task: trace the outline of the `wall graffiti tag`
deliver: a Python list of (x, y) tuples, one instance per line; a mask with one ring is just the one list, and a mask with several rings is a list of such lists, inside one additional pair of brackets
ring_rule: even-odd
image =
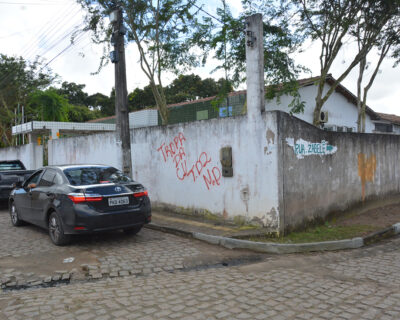
[(204, 183), (208, 190), (209, 190), (211, 186), (219, 186), (222, 175), (219, 168), (211, 165), (211, 157), (205, 152), (201, 152), (194, 163), (189, 163), (185, 150), (184, 143), (186, 139), (182, 133), (180, 133), (172, 139), (169, 143), (162, 143), (157, 151), (161, 153), (165, 163), (169, 160), (173, 162), (176, 170), (176, 176), (181, 181), (188, 179), (192, 180), (194, 183), (200, 178)]
[(364, 202), (365, 198), (365, 192), (366, 182), (373, 182), (376, 170), (376, 165), (377, 163), (375, 154), (372, 154), (372, 155), (368, 157), (364, 154), (359, 152), (358, 157), (358, 174), (361, 180), (362, 192), (362, 199)]
[(286, 141), (289, 146), (293, 148), (295, 154), (298, 159), (302, 159), (306, 156), (315, 155), (323, 156), (332, 154), (337, 151), (337, 147), (329, 144), (327, 140), (323, 140), (319, 143), (315, 143), (306, 141), (302, 139), (295, 140), (294, 142), (294, 138), (286, 138)]

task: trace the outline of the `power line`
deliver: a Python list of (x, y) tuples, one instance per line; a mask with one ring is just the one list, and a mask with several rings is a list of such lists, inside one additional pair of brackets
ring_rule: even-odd
[(223, 24), (225, 23), (223, 22), (219, 19), (217, 18), (213, 15), (206, 11), (201, 7), (200, 7), (195, 4), (192, 5), (194, 6), (199, 9), (199, 10), (203, 12), (220, 23)]
[[(63, 18), (61, 20), (56, 19), (52, 22), (48, 22), (43, 26), (42, 30), (46, 30), (40, 34), (36, 37), (28, 48), (24, 51), (23, 56), (27, 55), (30, 50), (36, 45), (44, 47), (61, 33), (60, 30), (64, 29), (65, 31), (65, 26), (64, 21), (68, 21), (71, 17), (76, 16), (79, 10), (73, 10), (72, 5), (66, 15), (64, 11), (58, 16)], [(40, 54), (38, 53), (31, 54), (27, 57), (28, 59), (31, 57)], [(52, 23), (51, 25), (48, 24)]]
[(44, 3), (34, 3), (18, 2), (8, 2), (0, 1), (0, 4), (15, 5), (63, 5), (60, 3), (54, 3), (50, 2)]
[(64, 53), (74, 45), (77, 45), (81, 40), (82, 42), (83, 37), (82, 36), (88, 31), (81, 31), (81, 33), (77, 36), (76, 41), (77, 42), (71, 43), (54, 57), (47, 63), (44, 65), (42, 69), (46, 67), (56, 59)]
[[(44, 24), (36, 35), (32, 37), (32, 41), (26, 46), (22, 54), (20, 55), (24, 56), (35, 46), (37, 41), (40, 41), (43, 37), (51, 32), (63, 16), (65, 17), (65, 10), (64, 12), (60, 12), (54, 19), (55, 20), (50, 20), (48, 21)], [(67, 15), (72, 11), (73, 4), (71, 4), (67, 9), (68, 14)]]

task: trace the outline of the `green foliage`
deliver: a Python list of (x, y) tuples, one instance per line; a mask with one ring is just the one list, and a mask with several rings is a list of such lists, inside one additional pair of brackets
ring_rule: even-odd
[(217, 82), (213, 79), (209, 78), (202, 80), (198, 75), (192, 74), (187, 75), (181, 75), (172, 82), (165, 90), (167, 98), (168, 103), (177, 103), (181, 102), (194, 100), (198, 98), (202, 98), (214, 96), (218, 95), (222, 91), (227, 92), (231, 92), (233, 89), (231, 83), (222, 78), (217, 81)]
[(70, 104), (77, 105), (87, 105), (87, 102), (88, 94), (82, 90), (87, 86), (83, 84), (77, 84), (73, 82), (69, 83), (69, 82), (64, 81), (59, 89), (56, 89), (56, 92), (60, 95), (64, 96), (68, 101)]
[(282, 237), (274, 238), (276, 237), (252, 237), (248, 240), (266, 242), (293, 243), (304, 243), (313, 242), (332, 241), (337, 240), (350, 239), (356, 237), (364, 236), (369, 233), (376, 231), (378, 229), (376, 226), (366, 225), (356, 225), (342, 226), (326, 224), (324, 225), (310, 228), (305, 231), (293, 232), (286, 235)]
[[(30, 62), (25, 61), (22, 57), (14, 57), (0, 54), (0, 147), (11, 145), (11, 127), (14, 123), (14, 110), (19, 106), (25, 106), (32, 92), (36, 90), (45, 88), (54, 81), (55, 77), (49, 69), (43, 67), (38, 61)], [(32, 115), (27, 112), (28, 117)]]
[(86, 122), (90, 120), (96, 119), (96, 115), (95, 111), (93, 111), (89, 110), (86, 106), (74, 105), (68, 105), (67, 110), (67, 117), (70, 122)]
[[(167, 123), (168, 119), (167, 103), (161, 79), (164, 71), (171, 71), (177, 73), (199, 65), (198, 56), (193, 52), (190, 41), (194, 28), (196, 11), (193, 6), (194, 0), (158, 0), (157, 2), (140, 0), (122, 0), (117, 2), (124, 12), (124, 21), (127, 28), (127, 40), (135, 42), (138, 47), (140, 55), (140, 66), (148, 79), (155, 102), (160, 112), (163, 123)], [(87, 29), (92, 30), (97, 42), (109, 42), (111, 35), (111, 26), (106, 26), (104, 19), (115, 9), (115, 1), (101, 0), (77, 0), (87, 11)]]
[[(110, 116), (115, 114), (115, 104), (113, 99), (115, 96), (115, 90), (113, 89), (111, 93), (110, 97), (100, 93), (98, 93), (88, 96), (86, 99), (87, 106), (95, 111), (100, 111), (103, 117), (104, 116)], [(96, 118), (98, 117), (97, 115)]]
[(128, 101), (129, 111), (135, 111), (150, 107), (154, 107), (156, 104), (152, 90), (150, 86), (147, 86), (142, 89), (138, 88), (137, 88), (132, 92), (128, 95)]
[[(374, 46), (379, 46), (379, 40), (385, 27), (393, 18), (396, 22), (398, 28), (400, 0), (380, 0), (376, 1), (354, 0), (339, 1), (323, 0), (280, 0), (280, 8), (277, 12), (276, 19), (281, 23), (289, 22), (293, 31), (302, 37), (317, 41), (320, 46), (319, 62), (320, 66), (320, 78), (317, 84), (318, 88), (316, 98), (313, 123), (319, 126), (319, 115), (323, 105), (341, 82), (346, 78), (353, 68), (363, 61)], [(324, 90), (326, 79), (331, 71), (333, 63), (338, 59), (340, 51), (344, 49), (348, 43), (353, 43), (356, 39), (355, 35), (361, 35), (362, 40), (358, 42), (359, 50), (354, 52), (353, 56), (346, 54), (349, 60), (344, 71), (339, 75), (334, 83), (329, 86), (328, 90)]]
[[(218, 22), (207, 16), (203, 17), (203, 22), (198, 25), (197, 31), (193, 39), (193, 45), (197, 44), (204, 50), (203, 60), (206, 61), (209, 52), (215, 52), (213, 57), (222, 62), (214, 70), (224, 69), (226, 80), (228, 80), (236, 86), (245, 80), (246, 63), (245, 34), (244, 26), (246, 17), (252, 14), (262, 12), (264, 17), (264, 64), (265, 80), (268, 85), (279, 86), (279, 90), (270, 90), (266, 99), (272, 99), (284, 95), (292, 95), (291, 109), (292, 113), (302, 112), (304, 104), (300, 99), (294, 83), (300, 73), (307, 70), (303, 67), (295, 64), (290, 54), (294, 52), (304, 39), (291, 32), (289, 22), (281, 21), (277, 22), (275, 18), (278, 14), (280, 9), (274, 1), (259, 1), (242, 1), (246, 10), (235, 19), (226, 3), (222, 0), (222, 7), (217, 9), (217, 16)], [(220, 92), (219, 97), (215, 104), (226, 97), (224, 92)], [(256, 6), (256, 2), (260, 2), (260, 6)]]
[(69, 107), (67, 99), (58, 94), (55, 89), (51, 88), (44, 91), (37, 91), (33, 92), (29, 101), (29, 107), (38, 111), (40, 116), (40, 120), (45, 121), (68, 121), (68, 113)]

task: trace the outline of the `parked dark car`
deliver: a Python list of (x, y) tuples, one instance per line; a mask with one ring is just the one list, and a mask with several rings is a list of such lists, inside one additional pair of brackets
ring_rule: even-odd
[(0, 200), (8, 200), (11, 191), (14, 187), (14, 184), (19, 181), (22, 181), (29, 177), (35, 170), (26, 170), (24, 164), (19, 160), (10, 160), (6, 161), (0, 161)]
[(39, 226), (48, 229), (51, 240), (57, 245), (63, 245), (68, 243), (71, 235), (118, 229), (123, 229), (125, 233), (134, 234), (140, 231), (143, 225), (151, 221), (151, 207), (147, 190), (139, 183), (134, 181), (117, 169), (109, 166), (99, 165), (68, 165), (64, 166), (50, 166), (38, 170), (22, 183), (18, 183), (15, 189), (11, 192), (9, 200), (9, 207), (12, 224), (17, 227), (25, 221)]

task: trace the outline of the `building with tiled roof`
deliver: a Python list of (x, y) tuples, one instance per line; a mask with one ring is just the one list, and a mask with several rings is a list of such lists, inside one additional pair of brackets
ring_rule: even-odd
[[(220, 106), (215, 106), (211, 103), (215, 98), (215, 96), (168, 105), (169, 111), (169, 122), (170, 124), (240, 115), (246, 113), (246, 90), (231, 92), (226, 100)], [(344, 132), (356, 132), (358, 115), (357, 104), (357, 97), (341, 84), (339, 84), (322, 108), (321, 117), (322, 122), (321, 126), (324, 130)], [(298, 80), (299, 90), (301, 100), (305, 102), (304, 113), (292, 114), (296, 117), (309, 123), (313, 123), (313, 115), (317, 90), (317, 83), (320, 77), (309, 78)], [(367, 106), (366, 111), (366, 133), (379, 132), (398, 132), (394, 130), (390, 131), (390, 127), (397, 130), (397, 122), (400, 131), (400, 117), (393, 115), (378, 114)], [(149, 125), (161, 124), (160, 116), (155, 114), (156, 109), (154, 107), (136, 112), (130, 113), (130, 122), (135, 124), (138, 120), (141, 126), (150, 121)], [(275, 99), (266, 101), (265, 106), (265, 111), (281, 110), (279, 111), (290, 112), (289, 105), (292, 100), (292, 96), (282, 96), (279, 101)], [(111, 116), (93, 120), (89, 122), (115, 123), (115, 116)], [(325, 93), (335, 80), (331, 75), (327, 75)]]

